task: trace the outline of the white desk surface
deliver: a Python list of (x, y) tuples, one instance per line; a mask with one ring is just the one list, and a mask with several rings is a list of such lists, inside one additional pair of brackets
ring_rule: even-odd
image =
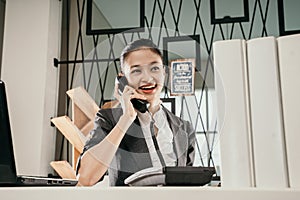
[(67, 200), (72, 200), (97, 199), (114, 200), (112, 199), (124, 200), (128, 199), (133, 200), (155, 200), (153, 199), (187, 200), (187, 198), (191, 198), (191, 200), (199, 199), (220, 200), (241, 200), (239, 199), (248, 200), (252, 200), (256, 199), (263, 200), (300, 200), (300, 189), (283, 189), (279, 190), (271, 189), (243, 188), (236, 189), (209, 187), (106, 187), (102, 188), (96, 187), (2, 187), (0, 190), (0, 194), (1, 200), (15, 200), (23, 198), (30, 200), (58, 200), (62, 199)]

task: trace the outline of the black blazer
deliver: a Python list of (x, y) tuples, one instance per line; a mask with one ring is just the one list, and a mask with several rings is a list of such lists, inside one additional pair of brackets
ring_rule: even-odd
[[(108, 170), (110, 185), (117, 186), (125, 185), (124, 180), (129, 176), (136, 172), (146, 168), (152, 167), (152, 164), (150, 156), (138, 118), (136, 119), (129, 128), (124, 136)], [(171, 129), (173, 133), (173, 141), (175, 153), (177, 160), (177, 166), (192, 166), (194, 161), (195, 151), (195, 132), (190, 123), (181, 119), (163, 107), (163, 111), (165, 112)], [(90, 148), (102, 141), (105, 137), (114, 127), (122, 114), (122, 108), (114, 108), (110, 109), (101, 109), (97, 114), (94, 128), (90, 134), (90, 138), (86, 143), (82, 154)], [(80, 161), (81, 155), (78, 162), (77, 169), (78, 172), (80, 165)]]

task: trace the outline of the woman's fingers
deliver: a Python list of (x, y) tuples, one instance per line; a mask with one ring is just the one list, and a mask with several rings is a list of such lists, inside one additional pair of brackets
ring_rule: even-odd
[(133, 87), (126, 85), (124, 88), (123, 92), (121, 93), (119, 89), (119, 85), (117, 81), (115, 84), (115, 88), (114, 95), (117, 100), (121, 103), (123, 110), (124, 114), (126, 114), (130, 116), (136, 116), (136, 112), (130, 100), (135, 98), (145, 100), (147, 100), (145, 96), (141, 94), (138, 93)]
[(147, 100), (145, 96), (141, 94), (140, 94), (133, 88), (129, 86), (125, 86), (124, 91), (127, 91), (129, 95), (130, 99), (136, 98), (139, 99)]

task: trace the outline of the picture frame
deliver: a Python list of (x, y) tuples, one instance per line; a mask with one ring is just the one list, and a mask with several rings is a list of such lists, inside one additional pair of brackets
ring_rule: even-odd
[[(195, 58), (195, 67), (196, 71), (200, 71), (201, 69), (201, 65), (200, 44), (200, 35), (182, 35), (184, 36), (164, 37), (163, 38), (163, 60), (164, 64), (168, 65), (170, 60), (182, 59), (190, 57), (191, 58)], [(191, 53), (192, 50), (195, 53)], [(177, 47), (180, 46), (180, 48)], [(192, 42), (192, 47), (191, 45)]]
[(176, 103), (175, 98), (161, 98), (162, 104), (169, 110), (174, 114), (176, 115), (176, 105), (175, 105)]
[[(214, 0), (210, 0), (210, 6), (211, 20), (211, 24), (233, 23), (238, 22), (249, 22), (249, 4), (248, 0), (228, 0), (224, 1)], [(224, 6), (224, 2), (226, 2), (228, 6), (229, 7)], [(218, 3), (221, 3), (222, 1), (222, 6), (219, 6)], [(239, 6), (241, 9), (234, 9)], [(242, 13), (238, 13), (242, 10), (244, 12)], [(233, 4), (238, 6), (232, 7)]]
[[(86, 28), (86, 34), (89, 35), (114, 34), (125, 32), (130, 32), (131, 30), (135, 32), (143, 32), (145, 24), (144, 22), (145, 10), (145, 0), (128, 0), (124, 1), (114, 0), (87, 0)], [(114, 14), (117, 13), (124, 13), (121, 18)], [(103, 18), (103, 21), (98, 20), (97, 14)], [(110, 12), (113, 8), (114, 12)], [(125, 13), (131, 13), (129, 14)]]
[[(296, 16), (300, 17), (299, 11), (300, 3), (299, 1), (291, 1), (277, 0), (278, 6), (278, 16), (279, 28), (279, 32), (280, 36), (282, 36), (296, 34), (300, 33), (300, 24), (299, 20), (291, 19), (287, 18), (287, 16)], [(296, 22), (299, 24), (292, 24), (292, 22)], [(298, 2), (298, 6), (294, 4)], [(286, 13), (289, 13), (289, 15), (286, 15)], [(292, 29), (291, 27), (292, 25)]]
[(170, 66), (170, 95), (173, 96), (179, 96), (192, 95), (194, 94), (195, 86), (194, 82), (195, 76), (195, 59), (179, 59), (171, 61)]

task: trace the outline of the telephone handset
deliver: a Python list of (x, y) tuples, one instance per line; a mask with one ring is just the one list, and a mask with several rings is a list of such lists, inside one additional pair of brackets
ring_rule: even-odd
[[(132, 103), (134, 108), (139, 111), (139, 112), (144, 113), (148, 110), (147, 107), (148, 101), (141, 99), (133, 98), (132, 100), (131, 98), (131, 103)], [(128, 85), (128, 82), (125, 76), (117, 76), (117, 79), (119, 83), (119, 91), (122, 95), (125, 86)]]

